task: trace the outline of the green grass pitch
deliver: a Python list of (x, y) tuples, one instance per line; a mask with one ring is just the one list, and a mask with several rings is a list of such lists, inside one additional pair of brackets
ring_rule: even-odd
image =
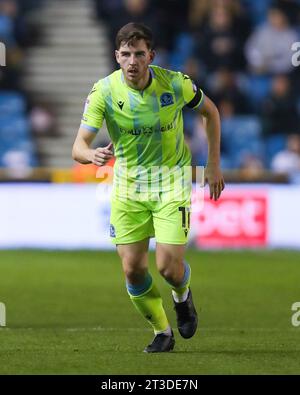
[[(285, 251), (252, 251), (200, 252), (188, 250), (186, 256), (192, 267), (192, 289), (200, 320), (199, 330), (191, 340), (182, 339), (175, 329), (176, 344), (173, 353), (145, 355), (142, 350), (153, 338), (152, 331), (134, 309), (127, 295), (119, 261), (115, 252), (82, 251), (78, 252), (21, 251), (0, 251), (0, 302), (5, 303), (7, 312), (7, 326), (0, 329), (0, 374), (200, 374), (300, 374), (300, 327), (293, 327), (291, 321), (292, 314), (291, 307), (294, 302), (300, 301), (300, 253)], [(164, 298), (164, 304), (172, 326), (176, 328), (175, 319), (169, 287), (156, 272), (154, 254), (150, 253), (150, 270)]]

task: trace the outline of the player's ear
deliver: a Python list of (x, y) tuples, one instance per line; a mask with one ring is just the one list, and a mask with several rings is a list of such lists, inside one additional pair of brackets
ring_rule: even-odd
[(115, 57), (118, 64), (120, 64), (119, 57), (120, 55), (118, 50), (115, 50)]
[(150, 63), (152, 63), (153, 62), (156, 55), (156, 52), (154, 50), (150, 50)]

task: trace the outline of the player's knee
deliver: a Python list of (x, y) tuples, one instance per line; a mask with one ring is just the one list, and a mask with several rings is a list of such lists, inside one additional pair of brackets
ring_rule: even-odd
[(168, 264), (170, 265), (162, 265), (159, 267), (159, 271), (166, 281), (170, 282), (173, 284), (181, 283), (182, 279), (182, 272), (179, 267), (179, 265), (173, 264), (175, 265)]
[(139, 284), (143, 282), (145, 278), (146, 274), (146, 271), (140, 268), (132, 267), (128, 267), (124, 269), (124, 272), (127, 282), (131, 284)]
[(123, 257), (122, 261), (123, 269), (126, 279), (129, 283), (134, 284), (142, 282), (147, 272), (147, 269), (140, 260), (136, 259), (136, 257), (128, 255), (125, 257)]
[(136, 268), (136, 270), (143, 267), (143, 260), (139, 256), (132, 254), (127, 254), (121, 257), (123, 267), (129, 270)]
[(163, 266), (159, 268), (159, 271), (163, 278), (164, 277), (167, 281), (169, 277), (172, 276), (172, 271), (167, 266)]

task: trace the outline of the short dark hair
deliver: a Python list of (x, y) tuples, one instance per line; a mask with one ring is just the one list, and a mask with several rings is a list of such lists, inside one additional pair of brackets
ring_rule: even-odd
[(118, 50), (122, 44), (126, 44), (131, 45), (137, 40), (143, 39), (147, 45), (148, 49), (153, 49), (154, 44), (153, 39), (153, 35), (151, 29), (142, 23), (136, 23), (132, 22), (123, 26), (118, 32), (116, 36), (115, 45)]

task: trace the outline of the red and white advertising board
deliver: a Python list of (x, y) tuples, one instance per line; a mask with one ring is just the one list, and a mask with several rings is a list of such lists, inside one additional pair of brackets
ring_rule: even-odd
[[(42, 248), (79, 249), (83, 248), (100, 249), (115, 249), (109, 238), (110, 208), (110, 197), (111, 189), (109, 185), (83, 184), (4, 184), (0, 185), (0, 248)], [(209, 199), (206, 186), (203, 203), (203, 191), (194, 189), (189, 243), (199, 248), (295, 248), (300, 249), (300, 186), (276, 185), (227, 185), (220, 199), (216, 202)], [(155, 239), (151, 239), (150, 247), (155, 248)]]
[(206, 192), (204, 196), (204, 204), (202, 210), (195, 210), (192, 216), (192, 222), (194, 242), (197, 246), (202, 247), (265, 247), (268, 242), (269, 195), (267, 191), (263, 190), (250, 189), (229, 191), (223, 191), (222, 198), (217, 201), (211, 200)]

